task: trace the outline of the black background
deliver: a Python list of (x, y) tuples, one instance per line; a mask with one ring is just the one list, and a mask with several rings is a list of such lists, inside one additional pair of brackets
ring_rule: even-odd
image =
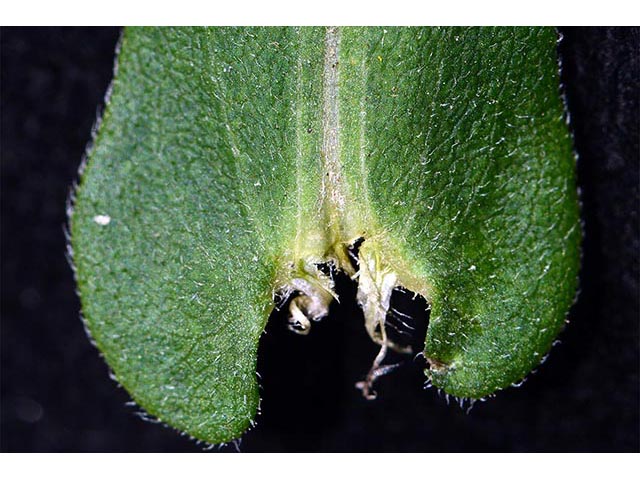
[[(563, 76), (579, 159), (578, 172), (582, 195), (585, 234), (580, 298), (570, 313), (570, 323), (545, 364), (520, 388), (512, 388), (475, 407), (470, 414), (439, 397), (434, 390), (422, 390), (423, 378), (418, 360), (378, 382), (379, 399), (373, 402), (364, 401), (352, 385), (366, 372), (376, 349), (368, 342), (356, 304), (342, 304), (306, 338), (287, 333), (278, 317), (271, 322), (260, 346), (259, 371), (262, 376), (262, 412), (257, 427), (242, 438), (241, 451), (639, 451), (639, 217), (638, 30), (565, 28), (562, 45)], [(1, 30), (1, 323), (1, 450), (6, 451), (200, 451), (203, 447), (163, 426), (140, 420), (135, 407), (126, 406), (127, 393), (109, 379), (107, 367), (87, 339), (81, 322), (72, 274), (65, 258), (65, 203), (110, 79), (119, 29), (5, 29)], [(354, 296), (349, 281), (341, 281), (344, 297)]]

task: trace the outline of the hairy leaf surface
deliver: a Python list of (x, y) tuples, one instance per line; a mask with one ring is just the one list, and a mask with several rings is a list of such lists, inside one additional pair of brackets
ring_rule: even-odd
[[(380, 362), (387, 348), (403, 350), (385, 335), (385, 321), (393, 288), (404, 287), (427, 298), (432, 310), (424, 350), (432, 383), (457, 397), (479, 398), (520, 380), (542, 360), (561, 328), (576, 291), (580, 236), (574, 157), (560, 97), (555, 31), (543, 28), (143, 28), (124, 31), (112, 93), (80, 183), (72, 219), (72, 245), (83, 312), (92, 336), (118, 379), (142, 407), (166, 423), (212, 444), (237, 438), (253, 421), (259, 402), (255, 368), (258, 342), (273, 306), (276, 292), (299, 293), (290, 304), (292, 325), (308, 334), (309, 321), (323, 318), (334, 295), (332, 280), (315, 266), (325, 262), (355, 277), (368, 333), (381, 347)], [(357, 268), (349, 261), (348, 248), (361, 238)]]

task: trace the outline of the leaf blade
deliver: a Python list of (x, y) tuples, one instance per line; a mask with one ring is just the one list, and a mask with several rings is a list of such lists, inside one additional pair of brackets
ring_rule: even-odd
[(236, 438), (250, 426), (259, 402), (255, 373), (257, 344), (271, 310), (274, 292), (307, 277), (329, 292), (333, 285), (310, 271), (315, 263), (331, 261), (351, 274), (346, 248), (359, 237), (366, 238), (362, 253), (380, 259), (372, 275), (390, 271), (401, 285), (427, 297), (433, 309), (425, 350), (434, 384), (457, 396), (478, 398), (518, 380), (538, 364), (561, 328), (576, 285), (580, 237), (573, 154), (559, 96), (554, 30), (544, 29), (218, 28), (210, 29), (129, 29), (125, 32), (113, 94), (81, 184), (72, 220), (72, 241), (84, 314), (94, 339), (117, 377), (142, 407), (170, 425), (213, 444)]

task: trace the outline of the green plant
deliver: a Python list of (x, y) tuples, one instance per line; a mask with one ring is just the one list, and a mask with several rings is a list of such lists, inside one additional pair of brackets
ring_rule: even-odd
[[(544, 28), (143, 28), (124, 31), (113, 90), (78, 190), (71, 221), (73, 254), (84, 315), (94, 340), (119, 381), (142, 407), (163, 421), (202, 440), (217, 444), (238, 437), (252, 423), (259, 401), (255, 372), (257, 346), (277, 294), (299, 293), (289, 305), (291, 329), (308, 332), (310, 321), (323, 318), (334, 295), (332, 280), (317, 267), (326, 263), (355, 277), (368, 333), (382, 348), (361, 388), (368, 396), (388, 348), (403, 349), (386, 338), (386, 320), (392, 290), (401, 286), (426, 298), (432, 309), (424, 351), (429, 367), (425, 373), (436, 386), (457, 397), (477, 399), (520, 380), (543, 359), (562, 327), (577, 286), (580, 233), (574, 157), (560, 97), (555, 30)], [(357, 242), (360, 250), (354, 267), (348, 250)]]

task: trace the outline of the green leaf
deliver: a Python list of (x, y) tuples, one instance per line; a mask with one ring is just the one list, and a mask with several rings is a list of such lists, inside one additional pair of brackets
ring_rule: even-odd
[[(361, 388), (369, 397), (387, 349), (407, 350), (386, 337), (386, 317), (393, 288), (403, 287), (425, 297), (432, 308), (424, 352), (430, 367), (426, 372), (434, 385), (455, 396), (476, 399), (519, 381), (541, 362), (561, 328), (576, 291), (580, 236), (574, 157), (560, 97), (555, 30), (544, 28), (146, 28), (125, 30), (110, 99), (79, 187), (71, 220), (73, 252), (84, 317), (95, 341), (118, 380), (150, 415), (211, 444), (235, 439), (251, 425), (259, 403), (255, 369), (258, 342), (274, 304), (274, 295), (299, 292), (289, 305), (291, 329), (308, 334), (310, 321), (324, 317), (335, 294), (331, 279), (316, 267), (326, 262), (356, 278), (367, 331), (382, 348)], [(349, 261), (348, 249), (361, 238), (357, 268)]]

